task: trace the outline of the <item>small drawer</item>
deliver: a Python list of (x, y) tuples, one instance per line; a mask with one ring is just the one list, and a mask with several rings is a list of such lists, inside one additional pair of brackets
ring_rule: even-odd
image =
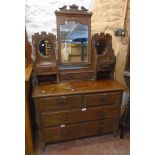
[(65, 96), (55, 97), (41, 98), (40, 101), (41, 105), (41, 109), (42, 113), (51, 112), (49, 111), (55, 110), (64, 109), (79, 108), (81, 107), (81, 95), (74, 95), (72, 96)]
[(52, 67), (54, 68), (50, 67), (36, 67), (35, 69), (37, 73), (41, 73), (54, 72), (56, 71), (56, 68)]
[(75, 139), (96, 135), (101, 135), (101, 134), (113, 132), (115, 129), (116, 131), (116, 120), (114, 119), (106, 119), (108, 120), (94, 121), (89, 122), (85, 123), (77, 124), (68, 125), (62, 124), (58, 127), (48, 128), (43, 128), (42, 133), (43, 138), (47, 144), (48, 141), (49, 142), (56, 142), (64, 140)]
[(60, 125), (64, 123), (66, 124), (77, 123), (89, 121), (101, 120), (111, 118), (117, 118), (119, 114), (120, 110), (119, 106), (111, 105), (109, 106), (100, 106), (88, 108), (84, 108), (73, 110), (59, 111), (50, 113), (42, 114), (41, 116), (43, 127), (59, 126)]
[(82, 72), (80, 73), (72, 73), (60, 74), (60, 81), (77, 80), (82, 80), (93, 79), (94, 73), (92, 72)]
[(121, 97), (121, 95), (122, 97), (121, 92), (111, 92), (109, 93), (101, 93), (93, 94), (85, 95), (85, 99), (86, 105), (87, 107), (91, 106), (104, 105), (115, 105), (120, 103)]

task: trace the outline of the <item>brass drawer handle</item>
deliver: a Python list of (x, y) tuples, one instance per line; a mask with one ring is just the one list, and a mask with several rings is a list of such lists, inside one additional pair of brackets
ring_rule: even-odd
[(100, 119), (103, 119), (105, 116), (104, 112), (100, 111), (102, 112), (97, 112), (97, 116), (98, 115)]
[(61, 97), (60, 97), (58, 101), (59, 105), (64, 106), (64, 105), (66, 102), (66, 98), (67, 97), (63, 96)]
[(61, 99), (64, 100), (67, 98), (65, 96), (61, 96)]
[(67, 122), (68, 121), (68, 117), (63, 115), (59, 115), (61, 116), (58, 118), (60, 122)]
[(80, 107), (81, 109), (86, 107), (87, 106), (83, 103), (81, 103)]
[(102, 103), (103, 102), (109, 99), (108, 98), (108, 97), (105, 93), (103, 97), (99, 99)]

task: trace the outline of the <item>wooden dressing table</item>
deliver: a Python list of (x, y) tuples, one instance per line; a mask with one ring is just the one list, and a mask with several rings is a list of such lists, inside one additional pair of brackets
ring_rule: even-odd
[[(105, 133), (110, 133), (117, 134), (120, 114), (122, 97), (124, 86), (114, 80), (115, 62), (115, 56), (112, 47), (112, 35), (102, 33), (100, 34), (95, 34), (91, 39), (91, 15), (93, 14), (83, 7), (79, 10), (78, 6), (74, 5), (71, 5), (69, 10), (65, 6), (56, 11), (57, 23), (57, 42), (58, 46), (56, 46), (54, 34), (38, 33), (32, 37), (36, 58), (34, 68), (36, 74), (37, 84), (34, 89), (33, 96), (35, 103), (37, 119), (37, 122), (39, 126), (41, 146), (44, 150), (47, 143), (53, 143), (68, 140), (104, 134)], [(53, 62), (56, 67), (47, 66), (47, 62)], [(41, 40), (35, 39), (36, 38), (41, 38)], [(36, 48), (37, 45), (41, 48)]]
[(37, 115), (39, 119), (39, 123), (40, 133), (42, 144), (42, 148), (44, 149), (45, 144), (51, 142), (55, 142), (85, 137), (97, 135), (101, 135), (105, 133), (111, 133), (116, 134), (118, 130), (118, 124), (120, 115), (122, 95), (123, 89), (124, 87), (115, 81), (111, 80), (103, 80), (93, 81), (87, 80), (89, 81), (83, 81), (69, 82), (57, 84), (53, 84), (41, 86), (37, 86), (33, 92), (33, 96), (35, 100)]

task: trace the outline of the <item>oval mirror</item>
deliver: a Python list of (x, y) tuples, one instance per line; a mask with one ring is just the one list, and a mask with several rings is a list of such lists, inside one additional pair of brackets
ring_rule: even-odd
[(106, 40), (102, 38), (101, 38), (97, 40), (95, 44), (95, 48), (97, 52), (98, 55), (102, 55), (105, 54), (106, 50), (107, 44)]
[(48, 40), (41, 40), (39, 43), (39, 51), (40, 55), (45, 56), (49, 56), (50, 55), (52, 50), (51, 51), (51, 46)]

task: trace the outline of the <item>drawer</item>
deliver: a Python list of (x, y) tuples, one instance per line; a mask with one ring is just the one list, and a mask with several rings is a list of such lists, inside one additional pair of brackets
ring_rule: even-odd
[(102, 105), (115, 105), (120, 103), (121, 97), (121, 95), (122, 97), (121, 92), (112, 92), (108, 93), (101, 93), (93, 94), (85, 95), (85, 103), (87, 107), (91, 106)]
[(62, 124), (67, 124), (83, 122), (90, 121), (105, 119), (110, 118), (114, 118), (118, 117), (120, 111), (118, 106), (96, 106), (98, 107), (85, 108), (73, 110), (65, 111), (58, 112), (60, 111), (50, 113), (48, 114), (43, 114), (41, 115), (42, 123), (43, 127), (58, 126)]
[(42, 136), (43, 140), (47, 143), (48, 142), (55, 142), (65, 140), (74, 139), (91, 136), (100, 135), (105, 133), (109, 133), (115, 131), (116, 129), (116, 120), (114, 119), (106, 119), (108, 120), (94, 121), (93, 121), (85, 123), (78, 124), (66, 125), (62, 125), (58, 127), (48, 128), (44, 128), (42, 131)]
[(49, 67), (45, 66), (47, 67), (36, 67), (35, 69), (37, 73), (45, 73), (52, 72), (56, 72), (56, 68), (54, 67)]
[(64, 109), (77, 108), (81, 107), (81, 96), (79, 95), (74, 95), (72, 96), (66, 96), (54, 97), (42, 98), (40, 99), (41, 109), (42, 113), (50, 112), (50, 111), (58, 109)]
[(64, 81), (77, 80), (82, 80), (93, 79), (94, 73), (92, 72), (83, 72), (79, 73), (70, 73), (60, 74), (60, 81)]

